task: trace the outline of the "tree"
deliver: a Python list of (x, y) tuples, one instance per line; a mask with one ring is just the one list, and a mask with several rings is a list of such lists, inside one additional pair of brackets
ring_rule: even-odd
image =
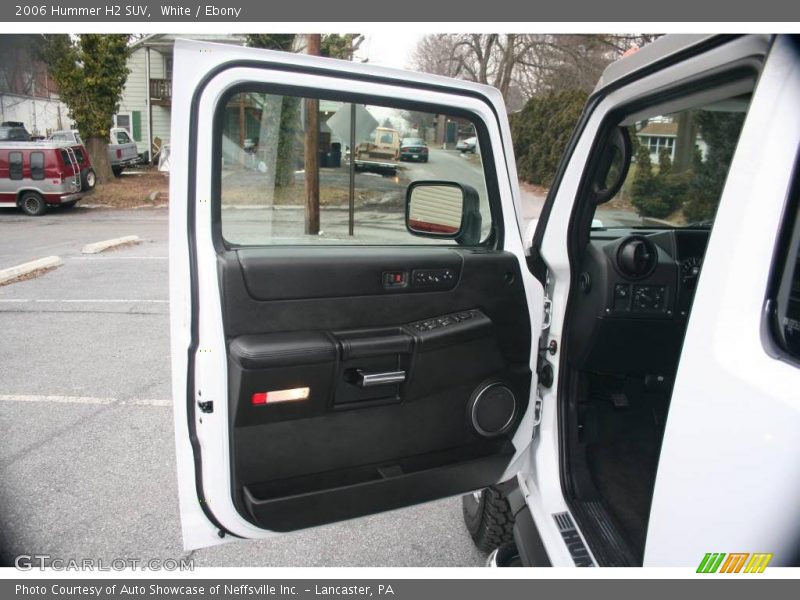
[(245, 38), (247, 46), (259, 48), (291, 52), (293, 49), (295, 41), (295, 34), (247, 34)]
[(73, 37), (65, 34), (47, 34), (40, 49), (42, 60), (48, 65), (49, 73), (58, 87), (60, 97), (69, 108), (69, 116), (76, 124), (86, 144), (99, 182), (105, 182), (113, 176), (107, 154), (110, 130), (129, 71), (127, 61), (129, 54), (129, 34), (82, 34)]
[(553, 91), (540, 94), (530, 99), (522, 110), (511, 115), (510, 124), (519, 177), (524, 181), (548, 187), (554, 178), (558, 163), (579, 118), (588, 95), (579, 89), (567, 91)]
[(669, 217), (680, 207), (685, 200), (692, 175), (691, 171), (674, 172), (670, 149), (662, 148), (659, 153), (658, 173), (653, 173), (649, 147), (643, 144), (638, 144), (636, 155), (636, 172), (631, 185), (631, 202), (641, 216), (662, 219)]
[[(260, 155), (266, 168), (264, 184), (268, 194), (273, 193), (275, 189), (293, 185), (295, 181), (294, 168), (296, 153), (296, 139), (300, 127), (299, 118), (300, 99), (292, 96), (260, 95), (264, 100), (261, 113), (258, 146)], [(247, 46), (289, 52), (293, 50), (296, 39), (295, 34), (247, 34), (246, 39)]]
[(354, 55), (365, 38), (362, 34), (327, 34), (322, 37), (320, 44), (320, 51), (319, 55), (326, 57), (347, 60), (353, 60)]
[(707, 221), (714, 218), (745, 117), (744, 112), (695, 111), (694, 117), (700, 135), (707, 147), (705, 159), (699, 149), (695, 148), (693, 166), (693, 175), (690, 181), (688, 199), (683, 207), (683, 213), (689, 222)]
[(545, 92), (577, 89), (590, 92), (607, 65), (623, 55), (625, 51), (651, 41), (658, 36), (646, 35), (573, 34), (569, 35), (535, 34), (429, 34), (420, 39), (412, 59), (414, 68), (425, 72), (461, 78), (497, 87), (505, 98), (507, 107), (514, 109), (536, 94)]

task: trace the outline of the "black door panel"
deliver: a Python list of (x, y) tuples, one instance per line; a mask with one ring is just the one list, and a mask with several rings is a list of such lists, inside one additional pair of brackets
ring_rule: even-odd
[[(224, 318), (229, 351), (229, 405), (232, 447), (233, 498), (242, 515), (259, 526), (282, 531), (339, 520), (468, 491), (496, 482), (514, 450), (510, 439), (527, 405), (531, 373), (528, 367), (531, 337), (527, 306), (516, 258), (512, 254), (438, 247), (401, 249), (313, 248), (235, 250), (220, 255)], [(494, 437), (479, 434), (470, 417), (470, 400), (481, 385), (500, 381), (513, 391), (516, 401), (513, 426)], [(307, 399), (271, 404), (253, 402), (254, 395), (308, 387)], [(392, 286), (397, 274), (406, 281), (404, 286)], [(443, 272), (453, 276), (442, 281)]]
[[(406, 293), (449, 290), (456, 286), (463, 259), (459, 252), (442, 248), (432, 250), (413, 248), (361, 248), (350, 246), (320, 246), (303, 248), (300, 252), (295, 248), (256, 248), (237, 251), (247, 289), (252, 298), (259, 300), (306, 299), (369, 295), (384, 295), (388, 293)], [(439, 282), (431, 282), (412, 277), (415, 272), (425, 273), (429, 271), (443, 272)], [(406, 277), (397, 284), (386, 281), (386, 274), (400, 274)], [(276, 277), (280, 277), (280, 286), (275, 285)], [(444, 277), (447, 271), (452, 273), (453, 277)]]

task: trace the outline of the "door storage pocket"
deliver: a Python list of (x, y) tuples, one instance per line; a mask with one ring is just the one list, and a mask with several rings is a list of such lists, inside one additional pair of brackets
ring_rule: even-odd
[(424, 502), (472, 491), (493, 484), (500, 478), (514, 450), (513, 444), (506, 440), (491, 440), (467, 446), (401, 459), (392, 463), (367, 465), (337, 471), (243, 486), (241, 499), (247, 516), (258, 526), (275, 531), (289, 531), (357, 517), (416, 503)]

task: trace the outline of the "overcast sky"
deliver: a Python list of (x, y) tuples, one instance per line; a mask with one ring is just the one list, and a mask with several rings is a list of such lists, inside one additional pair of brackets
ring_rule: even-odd
[(359, 50), (360, 55), (369, 59), (369, 64), (406, 69), (410, 69), (411, 57), (419, 39), (424, 35), (406, 32), (398, 32), (395, 36), (384, 33), (367, 34)]

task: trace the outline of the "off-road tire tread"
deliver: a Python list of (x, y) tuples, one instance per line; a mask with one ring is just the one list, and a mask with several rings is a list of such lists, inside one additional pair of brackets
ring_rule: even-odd
[(462, 501), (462, 507), (466, 526), (476, 546), (484, 552), (490, 552), (503, 544), (513, 542), (514, 517), (507, 499), (501, 491), (493, 487), (488, 487), (482, 493), (480, 505), (477, 515), (472, 516), (469, 503), (474, 504), (475, 500), (471, 495), (463, 496)]

